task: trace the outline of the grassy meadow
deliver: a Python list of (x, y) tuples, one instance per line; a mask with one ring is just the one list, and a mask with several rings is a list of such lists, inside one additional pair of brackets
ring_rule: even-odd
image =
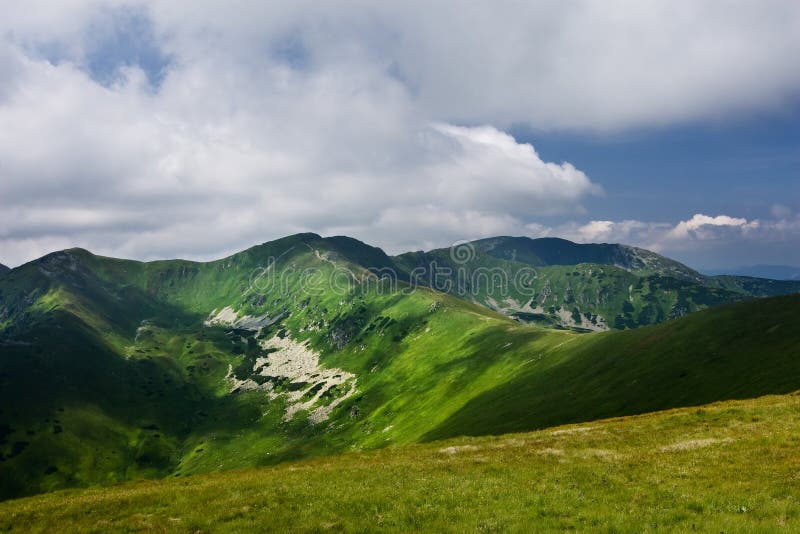
[(436, 531), (449, 532), (543, 531), (642, 532), (654, 531), (755, 532), (796, 532), (800, 527), (800, 396), (794, 394), (728, 402), (516, 434), (451, 440), (324, 457), (270, 467), (150, 481), (131, 482), (104, 488), (69, 490), (0, 503), (0, 531), (29, 532), (248, 532), (257, 531), (312, 532)]

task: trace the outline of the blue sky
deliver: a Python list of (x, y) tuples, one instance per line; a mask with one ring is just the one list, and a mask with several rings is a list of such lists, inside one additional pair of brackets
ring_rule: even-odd
[(652, 249), (700, 268), (729, 268), (753, 264), (800, 264), (800, 73), (794, 66), (800, 54), (800, 5), (790, 0), (673, 3), (665, 0), (496, 3), (367, 3), (344, 0), (335, 4), (259, 2), (112, 0), (35, 1), (9, 8), (0, 24), (0, 137), (0, 262), (16, 265), (55, 249), (79, 245), (103, 254), (148, 259), (175, 257), (210, 259), (296, 231), (351, 235), (395, 252), (448, 245), (452, 242), (501, 234), (564, 237), (578, 241), (624, 242)]
[[(510, 130), (519, 141), (533, 144), (545, 160), (570, 161), (603, 185), (606, 195), (586, 201), (586, 208), (593, 218), (606, 219), (669, 220), (689, 218), (696, 213), (726, 213), (749, 219), (769, 219), (782, 210), (800, 211), (800, 106), (788, 106), (785, 110), (723, 120), (701, 121), (667, 127), (640, 128), (622, 133), (560, 133), (536, 131), (526, 125), (518, 125)], [(762, 264), (766, 261), (795, 265), (798, 260), (792, 243), (774, 245), (774, 253), (757, 246), (728, 253), (716, 250), (707, 255), (694, 251), (687, 254), (675, 253), (675, 257), (700, 268), (717, 269)]]
[(798, 210), (800, 198), (800, 107), (783, 113), (713, 122), (689, 124), (669, 127), (643, 128), (621, 134), (590, 135), (536, 132), (524, 126), (511, 130), (519, 141), (532, 143), (546, 160), (570, 161), (602, 183), (607, 193), (605, 197), (592, 200), (586, 207), (599, 218), (671, 219), (679, 214), (688, 215), (708, 211), (734, 214), (750, 218), (770, 217), (773, 206), (779, 202)]
[(706, 124), (693, 124), (649, 129), (644, 128), (622, 134), (590, 135), (535, 132), (523, 126), (512, 130), (518, 140), (532, 143), (545, 160), (570, 161), (604, 185), (607, 196), (593, 200), (588, 207), (594, 216), (605, 218), (617, 217), (671, 219), (676, 215), (689, 216), (698, 212), (734, 213), (748, 218), (769, 217), (774, 203), (783, 203), (796, 209), (800, 200), (800, 110), (789, 110), (785, 114), (761, 116)]

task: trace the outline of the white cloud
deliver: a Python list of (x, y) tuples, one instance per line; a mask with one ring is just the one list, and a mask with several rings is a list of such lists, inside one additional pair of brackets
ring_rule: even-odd
[(219, 77), (216, 62), (197, 61), (169, 71), (158, 91), (154, 93), (141, 69), (126, 66), (113, 86), (98, 85), (80, 66), (68, 61), (54, 65), (5, 42), (3, 49), (11, 77), (0, 110), (0, 123), (14, 126), (0, 131), (0, 160), (4, 168), (0, 190), (0, 257), (12, 265), (38, 256), (44, 248), (36, 243), (65, 243), (84, 246), (100, 253), (142, 258), (181, 256), (211, 258), (292, 232), (348, 233), (397, 250), (404, 244), (421, 243), (420, 236), (442, 245), (462, 231), (481, 236), (517, 227), (532, 214), (575, 213), (582, 199), (600, 189), (572, 165), (543, 162), (533, 148), (490, 126), (456, 127), (442, 123), (432, 124), (414, 108), (401, 84), (374, 71), (341, 67), (304, 72), (271, 62), (259, 71), (232, 67)]
[(701, 214), (695, 214), (692, 218), (686, 221), (681, 221), (667, 234), (666, 238), (671, 239), (682, 239), (691, 238), (699, 240), (706, 240), (716, 238), (720, 229), (728, 230), (732, 229), (742, 231), (758, 228), (759, 224), (759, 220), (749, 221), (743, 218), (736, 218), (724, 215), (721, 215), (713, 217)]
[[(719, 267), (770, 263), (793, 265), (800, 264), (800, 247), (792, 245), (800, 243), (800, 217), (789, 214), (786, 218), (764, 219), (748, 219), (724, 215), (710, 216), (702, 214), (696, 214), (689, 219), (675, 223), (631, 220), (616, 221), (598, 220), (585, 223), (569, 222), (554, 226), (528, 225), (528, 235), (535, 237), (557, 236), (584, 243), (595, 242), (621, 243), (642, 247), (688, 263), (697, 267)], [(776, 243), (783, 245), (775, 248)]]
[(439, 1), (371, 2), (344, 0), (333, 2), (239, 0), (224, 3), (213, 0), (115, 0), (104, 2), (97, 0), (32, 0), (5, 8), (0, 31), (31, 50), (52, 49), (81, 63), (86, 50), (96, 44), (98, 31), (111, 26), (115, 13), (124, 10), (144, 13), (152, 21), (160, 47), (184, 68), (198, 61), (215, 63), (222, 72), (239, 65), (258, 71), (266, 60), (277, 60), (288, 51), (301, 51), (308, 69), (373, 70), (402, 83), (413, 97), (414, 104), (429, 120), (504, 125), (526, 121), (538, 128), (575, 128), (612, 129), (718, 116), (757, 109), (778, 109), (797, 94), (800, 84), (800, 71), (791, 67), (800, 53), (800, 4), (791, 0), (732, 0), (728, 2), (649, 0), (632, 3), (624, 0), (560, 2), (554, 1), (515, 3)]
[(588, 223), (579, 227), (576, 232), (581, 242), (597, 242), (606, 240), (614, 233), (615, 227), (615, 223), (612, 221), (602, 220), (604, 221), (591, 221)]
[[(800, 70), (788, 68), (800, 54), (800, 4), (791, 1), (674, 3), (662, 0), (634, 4), (613, 2), (499, 4), (492, 2), (309, 2), (93, 0), (33, 1), (9, 5), (0, 21), (0, 190), (0, 261), (16, 264), (57, 245), (81, 245), (103, 253), (144, 258), (182, 256), (209, 258), (294, 231), (343, 232), (398, 250), (493, 234), (531, 232), (540, 217), (558, 214), (576, 217), (585, 198), (601, 193), (600, 186), (567, 162), (544, 162), (534, 149), (503, 132), (511, 123), (526, 122), (535, 128), (617, 129), (778, 107), (800, 88)], [(118, 61), (113, 84), (99, 78), (91, 62), (122, 14), (138, 17), (151, 25), (146, 34), (169, 64), (155, 87), (147, 62), (133, 56)], [(618, 235), (635, 240), (649, 233), (650, 223), (602, 221), (565, 227), (580, 239), (611, 240)], [(696, 238), (712, 224), (685, 230)]]
[(542, 161), (531, 144), (518, 144), (513, 137), (490, 126), (469, 128), (436, 123), (434, 130), (443, 135), (445, 142), (455, 142), (454, 150), (448, 150), (448, 157), (429, 165), (427, 170), (434, 179), (431, 184), (431, 197), (445, 199), (455, 209), (477, 209), (481, 206), (496, 206), (503, 214), (520, 217), (528, 217), (533, 213), (543, 216), (564, 212), (564, 205), (574, 205), (581, 196), (591, 193), (600, 194), (602, 189), (590, 181), (585, 174), (568, 163), (556, 164)]
[(800, 4), (789, 0), (672, 2), (668, 0), (650, 0), (632, 3), (624, 0), (563, 2), (553, 1), (515, 3), (442, 1), (366, 2), (356, 0), (324, 3), (239, 2), (236, 8), (214, 2), (191, 2), (190, 10), (180, 1), (154, 4), (154, 16), (162, 30), (176, 36), (171, 42), (176, 50), (209, 53), (210, 45), (198, 44), (191, 36), (200, 36), (205, 44), (211, 34), (213, 46), (250, 50), (277, 36), (295, 33), (303, 42), (315, 65), (365, 62), (376, 64), (404, 82), (413, 94), (416, 104), (433, 119), (472, 123), (529, 122), (538, 128), (574, 128), (613, 129), (718, 116), (757, 109), (780, 109), (800, 88), (800, 71), (791, 67), (800, 53)]
[(548, 226), (540, 224), (530, 224), (526, 226), (529, 235), (533, 237), (544, 237), (553, 236), (560, 237), (581, 243), (616, 243), (631, 244), (657, 251), (661, 248), (660, 240), (673, 227), (668, 223), (631, 220), (614, 221), (608, 220), (592, 220), (585, 223), (571, 221), (553, 226)]
[(786, 219), (790, 218), (793, 212), (790, 208), (782, 204), (774, 204), (771, 208), (771, 214), (777, 219)]

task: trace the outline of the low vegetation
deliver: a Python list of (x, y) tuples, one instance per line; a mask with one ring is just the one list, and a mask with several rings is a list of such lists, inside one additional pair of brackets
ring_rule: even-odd
[[(0, 500), (66, 488), (113, 484), (131, 479), (175, 478), (470, 435), (492, 435), (725, 400), (800, 390), (800, 295), (754, 300), (713, 308), (655, 326), (591, 334), (526, 325), (480, 305), (423, 287), (410, 292), (407, 280), (364, 279), (368, 266), (388, 267), (396, 260), (355, 240), (303, 234), (259, 246), (212, 263), (168, 261), (145, 263), (104, 258), (82, 250), (59, 251), (6, 273), (0, 281)], [(548, 267), (570, 273), (593, 270), (594, 266)], [(324, 283), (339, 274), (348, 282), (343, 288)], [(313, 273), (312, 286), (297, 273)]]
[(450, 532), (543, 531), (612, 531), (794, 532), (800, 529), (800, 478), (800, 395), (788, 395), (722, 403), (504, 436), (459, 439), (320, 458), (273, 467), (123, 484), (101, 489), (71, 490), (0, 503), (0, 531), (45, 532), (54, 529), (72, 532), (242, 532), (267, 530), (300, 532), (429, 531)]

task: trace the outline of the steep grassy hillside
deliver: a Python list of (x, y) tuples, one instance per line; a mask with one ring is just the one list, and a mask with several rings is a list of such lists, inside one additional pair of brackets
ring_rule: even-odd
[(634, 532), (650, 531), (703, 532), (793, 532), (800, 529), (800, 513), (797, 506), (800, 422), (800, 396), (789, 395), (717, 404), (500, 437), (469, 438), (329, 457), (274, 467), (158, 481), (128, 483), (104, 489), (74, 490), (0, 503), (0, 530), (15, 532), (67, 531), (72, 532), (126, 532), (142, 530), (165, 532), (325, 531), (358, 532), (392, 531), (405, 532), (539, 531)]
[(141, 263), (98, 257), (82, 250), (58, 252), (14, 270), (0, 282), (0, 381), (0, 495), (5, 497), (72, 486), (264, 464), (324, 453), (413, 442), (461, 408), (468, 399), (508, 379), (531, 346), (544, 350), (572, 334), (521, 327), (490, 311), (429, 290), (408, 291), (390, 279), (381, 282), (356, 261), (390, 260), (380, 252), (348, 239), (325, 240), (313, 235), (301, 235), (260, 246), (219, 261), (204, 264), (179, 261)]
[(0, 276), (2, 276), (2, 275), (10, 270), (10, 268), (2, 264), (0, 264)]
[(786, 393), (797, 389), (800, 375), (800, 294), (738, 303), (700, 312), (673, 322), (629, 331), (597, 334), (576, 337), (549, 353), (546, 364), (520, 369), (514, 379), (476, 397), (447, 422), (426, 436), (429, 440), (467, 433), (473, 435), (496, 434), (571, 422), (585, 421), (622, 414), (634, 414), (718, 400), (753, 397), (770, 393)]
[[(425, 288), (412, 289), (401, 277), (381, 276), (398, 264), (381, 251), (351, 239), (302, 234), (264, 244), (215, 262), (164, 261), (144, 263), (100, 257), (79, 249), (54, 253), (13, 270), (0, 279), (0, 497), (5, 498), (62, 488), (264, 465), (313, 456), (417, 442), (443, 436), (533, 429), (554, 424), (800, 388), (797, 335), (800, 330), (799, 297), (751, 302), (633, 333), (585, 334), (526, 326), (476, 304)], [(580, 266), (558, 275), (573, 282)]]

